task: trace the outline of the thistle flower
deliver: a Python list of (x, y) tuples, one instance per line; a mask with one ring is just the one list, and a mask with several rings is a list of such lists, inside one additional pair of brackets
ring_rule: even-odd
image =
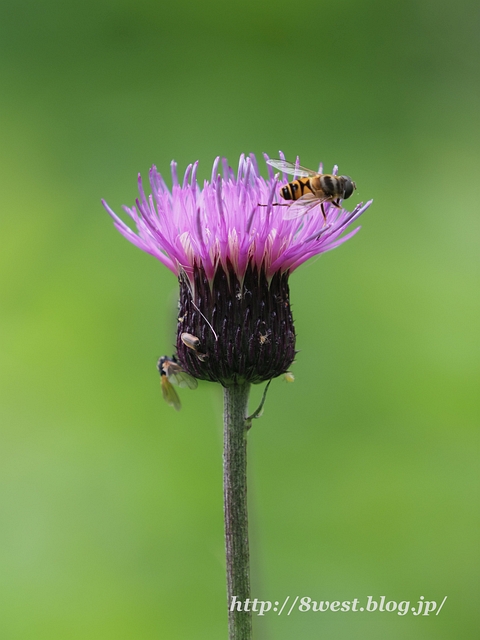
[[(158, 259), (179, 278), (180, 294), (176, 347), (178, 360), (185, 371), (196, 378), (219, 382), (224, 386), (269, 380), (287, 371), (295, 356), (295, 333), (289, 298), (288, 276), (298, 267), (311, 257), (337, 247), (357, 232), (359, 227), (342, 236), (343, 232), (366, 210), (370, 203), (360, 204), (351, 212), (325, 204), (326, 222), (318, 205), (301, 218), (285, 219), (286, 203), (277, 203), (277, 195), (281, 186), (288, 183), (268, 166), (268, 179), (260, 175), (255, 155), (241, 156), (236, 175), (225, 159), (216, 158), (209, 181), (205, 181), (202, 190), (196, 180), (198, 162), (188, 166), (181, 184), (178, 179), (176, 162), (171, 163), (172, 185), (171, 191), (154, 166), (149, 173), (152, 194), (146, 197), (140, 175), (138, 181), (140, 196), (134, 207), (124, 209), (137, 228), (137, 234), (103, 202), (116, 227), (130, 242)], [(181, 339), (184, 333), (199, 339), (198, 349), (193, 349)]]
[[(172, 190), (168, 188), (154, 166), (149, 173), (152, 195), (146, 197), (140, 176), (138, 180), (140, 195), (135, 207), (124, 209), (136, 226), (137, 234), (128, 226), (103, 202), (119, 231), (136, 246), (153, 255), (177, 276), (180, 286), (179, 312), (177, 326), (177, 359), (161, 358), (158, 365), (168, 402), (179, 408), (178, 398), (168, 387), (170, 378), (181, 374), (188, 387), (195, 383), (194, 378), (220, 382), (224, 387), (224, 507), (227, 587), (228, 603), (250, 601), (246, 457), (246, 436), (253, 418), (260, 416), (266, 391), (259, 408), (247, 418), (249, 384), (269, 380), (287, 371), (295, 356), (295, 333), (289, 298), (288, 276), (299, 266), (311, 257), (339, 246), (358, 231), (358, 227), (341, 235), (371, 204), (359, 205), (350, 213), (329, 202), (310, 208), (302, 217), (289, 216), (286, 202), (276, 202), (280, 188), (288, 182), (284, 176), (282, 181), (268, 165), (268, 180), (260, 176), (255, 155), (241, 156), (236, 175), (225, 159), (215, 159), (210, 181), (199, 187), (196, 177), (198, 163), (188, 166), (181, 186), (178, 180), (176, 164), (172, 163)], [(229, 640), (252, 640), (251, 609), (232, 606), (229, 610)]]

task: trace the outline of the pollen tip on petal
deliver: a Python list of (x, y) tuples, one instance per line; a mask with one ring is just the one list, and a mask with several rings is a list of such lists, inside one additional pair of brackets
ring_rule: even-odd
[(373, 202), (373, 198), (364, 204), (360, 202), (358, 206), (357, 204), (358, 210), (359, 211), (355, 210), (355, 216), (358, 217), (364, 213), (370, 206)]
[(258, 164), (256, 156), (254, 153), (250, 153), (249, 155), (254, 171), (256, 177), (258, 177), (260, 176)]
[(177, 164), (176, 160), (172, 160), (170, 164), (171, 168), (172, 182), (173, 186), (178, 186)]
[(238, 165), (237, 176), (237, 182), (238, 182), (242, 179), (245, 156), (243, 152), (240, 156)]
[(197, 177), (197, 171), (199, 163), (199, 161), (197, 160), (193, 163), (193, 167), (191, 177), (191, 186), (197, 185), (196, 184), (197, 180), (196, 175)]
[[(252, 168), (252, 161), (250, 157), (245, 158), (244, 172), (243, 181), (245, 185), (248, 185)], [(253, 170), (255, 170), (254, 168), (253, 166)]]
[(103, 206), (111, 217), (113, 218), (115, 222), (122, 222), (120, 219), (110, 207), (104, 199), (102, 199), (101, 202)]
[(214, 161), (212, 168), (211, 181), (212, 185), (214, 183), (218, 173), (218, 166), (221, 160), (221, 156), (217, 156)]
[(230, 175), (230, 168), (228, 164), (228, 160), (224, 157), (222, 157), (221, 160), (222, 167), (223, 177), (225, 181), (229, 179)]
[(182, 187), (184, 189), (186, 188), (189, 182), (193, 166), (192, 164), (189, 164), (186, 169), (185, 172)]

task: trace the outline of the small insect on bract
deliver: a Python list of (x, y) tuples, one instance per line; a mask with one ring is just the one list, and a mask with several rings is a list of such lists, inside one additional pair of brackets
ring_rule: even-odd
[(183, 343), (189, 348), (195, 351), (200, 347), (201, 343), (200, 339), (197, 337), (191, 334), (183, 332), (180, 337)]
[(283, 199), (293, 201), (283, 218), (287, 219), (294, 219), (306, 214), (309, 210), (320, 204), (323, 216), (326, 223), (326, 215), (323, 203), (328, 202), (340, 209), (340, 200), (349, 198), (357, 186), (349, 176), (339, 176), (331, 174), (322, 174), (287, 161), (278, 159), (269, 159), (266, 163), (285, 173), (297, 176), (297, 178), (280, 189), (280, 194)]
[(178, 411), (181, 407), (181, 403), (178, 394), (172, 385), (176, 385), (182, 388), (187, 387), (194, 390), (198, 385), (198, 381), (183, 370), (176, 360), (175, 355), (170, 358), (167, 356), (162, 356), (157, 363), (157, 368), (160, 374), (163, 397), (167, 403)]
[(265, 334), (259, 334), (259, 342), (261, 346), (262, 346), (270, 342), (270, 336), (272, 332), (271, 329), (268, 329)]
[(195, 353), (199, 360), (203, 362), (208, 358), (207, 354), (202, 351), (201, 346), (201, 342), (199, 338), (191, 334), (183, 332), (180, 337), (185, 346), (195, 352)]

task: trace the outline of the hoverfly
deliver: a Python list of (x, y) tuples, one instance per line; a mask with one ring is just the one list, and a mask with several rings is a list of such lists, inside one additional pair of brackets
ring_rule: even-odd
[(162, 356), (157, 363), (157, 368), (160, 374), (163, 398), (169, 405), (174, 407), (178, 411), (181, 407), (181, 403), (178, 395), (172, 384), (174, 384), (182, 388), (187, 387), (194, 390), (198, 385), (197, 380), (183, 370), (176, 360), (174, 355), (171, 359), (166, 356)]
[(305, 214), (316, 205), (320, 204), (323, 216), (326, 223), (326, 215), (324, 207), (324, 202), (330, 202), (335, 208), (340, 208), (340, 200), (349, 198), (357, 186), (349, 176), (341, 176), (319, 173), (298, 165), (282, 160), (269, 159), (266, 163), (286, 173), (299, 177), (280, 189), (280, 194), (283, 199), (295, 201), (289, 206), (284, 219), (294, 219)]

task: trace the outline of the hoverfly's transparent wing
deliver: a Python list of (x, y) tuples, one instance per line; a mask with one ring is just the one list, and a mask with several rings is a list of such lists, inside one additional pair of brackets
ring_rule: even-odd
[(188, 388), (193, 389), (197, 388), (198, 384), (197, 380), (187, 373), (176, 363), (169, 363), (166, 369), (166, 376), (169, 382), (178, 386), (181, 388)]
[(270, 165), (279, 170), (288, 174), (293, 175), (297, 177), (313, 177), (318, 175), (318, 172), (313, 171), (304, 167), (283, 160), (277, 159), (270, 159), (265, 162)]
[(162, 396), (169, 406), (173, 406), (178, 412), (181, 408), (181, 403), (178, 395), (176, 391), (168, 379), (167, 375), (161, 375)]
[(198, 385), (198, 381), (190, 375), (183, 371), (176, 374), (172, 377), (171, 381), (176, 384), (181, 388), (186, 388), (195, 389)]
[(328, 200), (328, 196), (318, 197), (311, 193), (307, 193), (291, 204), (286, 210), (283, 216), (284, 219), (295, 219), (307, 214), (310, 210)]

